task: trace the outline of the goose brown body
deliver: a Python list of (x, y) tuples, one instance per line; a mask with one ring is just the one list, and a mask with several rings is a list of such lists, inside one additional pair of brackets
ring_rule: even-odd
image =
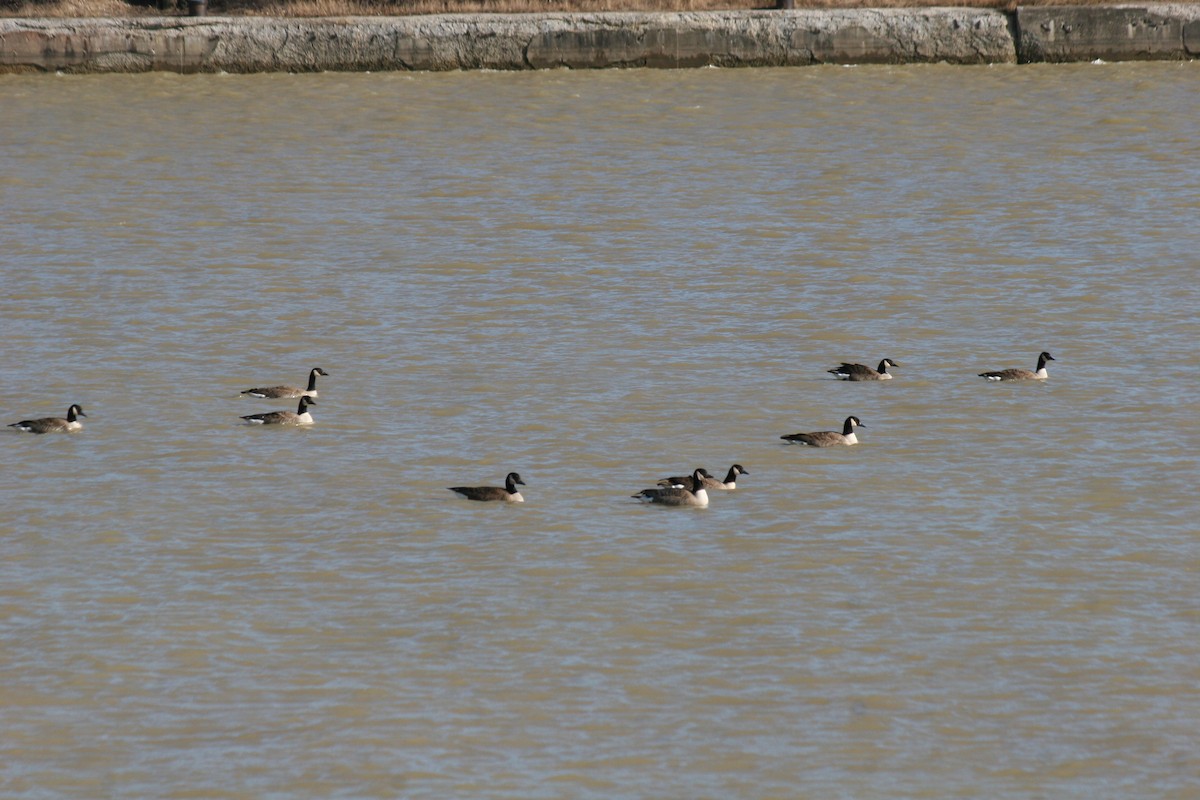
[(304, 426), (313, 424), (314, 420), (308, 410), (309, 405), (315, 405), (316, 401), (306, 396), (301, 396), (296, 412), (282, 410), (242, 416), (241, 419), (245, 420), (247, 424), (263, 424)]
[(839, 367), (826, 371), (842, 380), (851, 381), (867, 381), (890, 380), (893, 376), (888, 372), (889, 368), (899, 365), (886, 357), (880, 361), (877, 369), (873, 369), (863, 364), (844, 362)]
[(1013, 368), (979, 373), (979, 376), (991, 381), (1047, 380), (1048, 372), (1046, 366), (1048, 361), (1057, 360), (1048, 352), (1043, 351), (1039, 356), (1036, 370), (1031, 370), (1020, 368)]
[(318, 396), (316, 385), (316, 379), (318, 375), (327, 376), (327, 372), (320, 367), (311, 369), (308, 380), (307, 388), (303, 389), (293, 386), (283, 385), (253, 388), (242, 391), (241, 393), (249, 396), (273, 399), (287, 399), (305, 396), (312, 398)]
[(849, 445), (854, 445), (858, 443), (855, 430), (864, 424), (855, 416), (849, 416), (845, 420), (842, 432), (830, 431), (823, 431), (791, 434), (779, 437), (789, 443), (802, 444), (815, 447), (823, 447)]
[(82, 429), (82, 423), (78, 422), (78, 417), (87, 417), (80, 405), (72, 404), (69, 408), (65, 418), (50, 417), (27, 420), (9, 424), (9, 426), (18, 430), (38, 434), (43, 434), (55, 432), (72, 432)]
[[(723, 482), (715, 478), (704, 469), (702, 486), (708, 490), (735, 490), (737, 477), (741, 474), (750, 474), (741, 464), (734, 464), (729, 469)], [(694, 491), (696, 483), (693, 476), (673, 476), (657, 481), (658, 486), (663, 488), (682, 487)]]
[(488, 486), (456, 487), (447, 487), (453, 492), (469, 500), (482, 501), (523, 502), (524, 498), (516, 488), (517, 485), (525, 485), (519, 474), (515, 472), (511, 472), (506, 476), (505, 487)]
[(697, 488), (690, 489), (679, 486), (658, 487), (646, 489), (632, 496), (642, 502), (672, 506), (707, 507), (709, 500), (707, 492), (703, 485), (707, 471), (702, 468), (694, 469), (691, 479)]

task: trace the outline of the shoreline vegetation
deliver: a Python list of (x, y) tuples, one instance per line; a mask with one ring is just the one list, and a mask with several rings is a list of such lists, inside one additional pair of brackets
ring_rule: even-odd
[[(207, 14), (224, 16), (259, 16), (281, 18), (304, 18), (366, 16), (408, 16), (438, 14), (493, 14), (635, 12), (642, 13), (764, 10), (782, 7), (774, 0), (207, 0)], [(0, 0), (0, 18), (130, 18), (156, 16), (182, 16), (188, 14), (188, 0)], [(953, 0), (943, 3), (914, 0), (785, 0), (790, 8), (812, 10), (947, 7), (1013, 11), (1018, 4), (1012, 0)], [(1026, 7), (1092, 6), (1099, 7), (1113, 5), (1105, 0), (1030, 0), (1019, 4)], [(1200, 0), (1186, 0), (1185, 5), (1200, 4)]]

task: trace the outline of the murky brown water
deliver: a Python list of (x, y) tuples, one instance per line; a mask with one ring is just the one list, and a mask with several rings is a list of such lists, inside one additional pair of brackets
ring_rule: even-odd
[[(1194, 797), (1200, 789), (1200, 620), (1195, 349), (1200, 336), (1200, 130), (1194, 111), (1200, 64), (948, 67), (526, 74), (0, 77), (1, 422), (86, 408), (86, 430), (68, 437), (5, 433), (0, 546), (0, 793), (3, 797), (1005, 798)], [(704, 511), (645, 508), (628, 495), (698, 464), (720, 472), (737, 460), (751, 473)], [(312, 430), (244, 428), (238, 415), (291, 405), (239, 397), (248, 386), (301, 381), (311, 366), (326, 368)], [(837, 427), (852, 412), (866, 423), (859, 448), (820, 450), (783, 446), (779, 434)], [(499, 481), (512, 469), (526, 477), (523, 507), (471, 505), (443, 487)], [(977, 371), (1033, 364), (1042, 348), (1056, 355), (1047, 385), (986, 384)], [(902, 363), (890, 384), (838, 384), (824, 370), (888, 356)]]

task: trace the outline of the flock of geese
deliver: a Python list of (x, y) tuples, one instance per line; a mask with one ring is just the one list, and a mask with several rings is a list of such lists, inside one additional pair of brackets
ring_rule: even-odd
[[(750, 473), (744, 466), (735, 463), (729, 469), (724, 480), (718, 480), (704, 468), (697, 468), (690, 475), (665, 477), (654, 486), (631, 496), (644, 502), (672, 506), (704, 507), (708, 505), (708, 490), (736, 490), (737, 477)], [(279, 410), (240, 416), (246, 424), (308, 426), (315, 422), (308, 408), (317, 403), (316, 377), (330, 374), (318, 366), (310, 371), (306, 388), (284, 385), (253, 388), (242, 391), (243, 396), (272, 399), (299, 399), (297, 411)], [(780, 436), (786, 443), (817, 447), (848, 446), (857, 444), (856, 428), (865, 426), (857, 417), (852, 415), (845, 419), (841, 432), (833, 431), (802, 432)], [(475, 501), (523, 502), (523, 497), (516, 487), (526, 485), (517, 472), (506, 475), (505, 486), (468, 486), (448, 487), (456, 495)], [(37, 434), (78, 431), (83, 427), (78, 418), (87, 416), (79, 404), (71, 404), (65, 418), (49, 417), (11, 423), (8, 427)], [(883, 358), (875, 369), (862, 364), (845, 362), (827, 371), (839, 379), (849, 381), (876, 381), (893, 379), (889, 369), (900, 365), (889, 358)], [(979, 377), (992, 381), (1044, 380), (1048, 377), (1047, 362), (1055, 360), (1049, 352), (1042, 351), (1034, 370), (1014, 368), (978, 373)]]

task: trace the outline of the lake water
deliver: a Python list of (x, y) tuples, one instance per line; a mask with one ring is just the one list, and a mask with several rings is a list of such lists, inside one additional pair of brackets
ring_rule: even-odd
[[(1200, 792), (1200, 398), (1193, 359), (1200, 339), (1200, 186), (1199, 63), (434, 74), (0, 76), (1, 423), (86, 409), (84, 431), (43, 437), (0, 427), (0, 795), (6, 798), (1195, 798)], [(721, 474), (736, 461), (750, 472), (703, 510), (643, 507), (630, 494), (699, 465)], [(241, 397), (247, 387), (302, 382), (312, 366), (325, 368), (311, 429), (243, 426), (238, 416), (295, 405)], [(787, 447), (780, 434), (838, 428), (849, 413), (865, 422), (857, 448)], [(499, 483), (513, 469), (525, 477), (524, 505), (469, 503), (444, 487)], [(890, 383), (840, 383), (825, 372), (844, 360), (875, 364), (885, 356), (900, 362)], [(1042, 349), (1054, 354), (1047, 383), (990, 384), (976, 372), (1034, 365)]]

